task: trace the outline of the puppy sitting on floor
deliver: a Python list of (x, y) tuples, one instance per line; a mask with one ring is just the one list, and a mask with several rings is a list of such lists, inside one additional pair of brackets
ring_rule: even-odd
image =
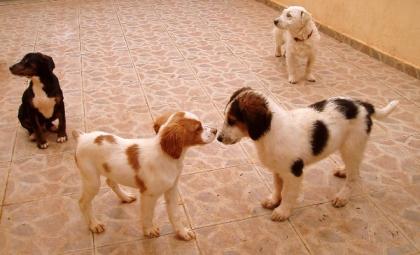
[(355, 182), (359, 174), (359, 167), (363, 157), (363, 153), (373, 124), (372, 118), (381, 119), (389, 115), (397, 105), (399, 101), (392, 101), (385, 108), (377, 109), (370, 103), (343, 97), (332, 98), (315, 103), (305, 108), (286, 111), (260, 93), (246, 87), (236, 91), (231, 97), (226, 107), (224, 124), (216, 140), (226, 144), (233, 144), (238, 142), (244, 137), (250, 137), (254, 142), (261, 163), (272, 172), (274, 181), (274, 190), (271, 196), (262, 202), (263, 207), (273, 209), (272, 219), (276, 221), (286, 220), (290, 215), (301, 188), (304, 167), (321, 160), (337, 150), (341, 153), (345, 168), (336, 172), (335, 176), (347, 178), (345, 184), (338, 193), (332, 203), (336, 207), (342, 207), (348, 202)]
[[(29, 78), (28, 87), (24, 92), (22, 98), (22, 103), (19, 108), (18, 117), (21, 124), (28, 131), (31, 140), (36, 140), (38, 148), (45, 149), (49, 146), (43, 134), (46, 129), (53, 132), (57, 132), (57, 142), (61, 143), (67, 140), (66, 128), (65, 109), (63, 99), (63, 94), (57, 77), (53, 72), (55, 65), (53, 59), (49, 56), (39, 53), (29, 53), (24, 56), (22, 60), (9, 68), (12, 74)], [(58, 129), (52, 122), (57, 119), (59, 120)]]
[(114, 135), (98, 131), (84, 134), (72, 132), (78, 142), (75, 154), (75, 159), (81, 174), (83, 190), (79, 203), (82, 212), (88, 223), (91, 232), (99, 233), (104, 231), (104, 225), (97, 220), (92, 214), (92, 200), (99, 190), (101, 174), (107, 178), (106, 182), (123, 202), (131, 202), (135, 200), (134, 196), (128, 194), (121, 190), (118, 184), (138, 188), (141, 195), (141, 213), (144, 235), (148, 237), (156, 237), (160, 235), (159, 230), (153, 223), (153, 215), (157, 199), (163, 194), (167, 205), (168, 215), (176, 233), (182, 240), (190, 240), (194, 238), (194, 233), (183, 225), (178, 212), (177, 204), (178, 182), (183, 166), (185, 151), (191, 146), (207, 144), (214, 140), (217, 132), (215, 128), (204, 126), (194, 114), (187, 112), (179, 112), (169, 115), (163, 115), (156, 120), (154, 127), (157, 135), (151, 138), (131, 139), (124, 139)]
[(312, 73), (312, 69), (316, 55), (316, 47), (320, 37), (318, 30), (312, 19), (311, 15), (305, 8), (298, 6), (292, 6), (283, 10), (282, 14), (277, 18), (274, 21), (275, 26), (274, 33), (276, 47), (275, 48), (275, 56), (279, 57), (282, 56), (286, 56), (286, 61), (288, 73), (288, 81), (293, 84), (297, 82), (297, 68), (298, 57), (303, 57), (307, 58), (306, 69), (306, 78), (308, 81), (315, 82), (315, 78)]

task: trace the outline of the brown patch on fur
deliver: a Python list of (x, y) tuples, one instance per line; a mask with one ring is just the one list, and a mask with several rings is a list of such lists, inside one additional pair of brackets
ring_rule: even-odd
[(343, 173), (339, 171), (337, 171), (334, 173), (334, 177), (335, 176), (339, 178), (346, 178), (346, 173)]
[(236, 120), (234, 124), (232, 124), (236, 126), (242, 131), (249, 135), (250, 139), (257, 140), (264, 134), (269, 131), (271, 124), (272, 114), (268, 107), (268, 103), (265, 97), (259, 93), (256, 92), (251, 89), (240, 89), (236, 96), (232, 101), (227, 115), (228, 118)]
[(114, 136), (110, 135), (99, 135), (99, 136), (95, 138), (94, 143), (98, 145), (102, 145), (103, 141), (106, 141), (112, 144), (116, 144), (116, 141)]
[(102, 165), (105, 172), (110, 173), (111, 171), (111, 170), (108, 164), (107, 163), (103, 163)]
[(141, 193), (145, 192), (147, 189), (146, 185), (145, 184), (141, 178), (137, 175), (135, 175), (135, 181), (140, 190)]
[(161, 126), (166, 123), (166, 122), (173, 113), (171, 113), (167, 112), (156, 118), (156, 120), (154, 122), (153, 128), (156, 134), (159, 132)]
[(139, 153), (139, 146), (136, 144), (130, 145), (132, 146), (127, 147), (126, 152), (128, 162), (135, 172), (137, 172), (140, 170)]
[(161, 140), (160, 142), (162, 150), (172, 157), (176, 159), (180, 157), (184, 147), (201, 144), (205, 144), (204, 143), (201, 138), (201, 136), (203, 129), (201, 122), (193, 119), (184, 118), (185, 114), (184, 112), (177, 112), (173, 117), (170, 122), (161, 133)]

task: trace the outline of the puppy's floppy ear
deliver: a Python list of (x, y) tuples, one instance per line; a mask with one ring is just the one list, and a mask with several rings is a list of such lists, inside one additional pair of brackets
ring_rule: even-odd
[(156, 119), (154, 122), (153, 128), (156, 134), (159, 132), (161, 126), (165, 123), (166, 123), (166, 122), (172, 114), (173, 113), (166, 112), (168, 113), (165, 113), (158, 117)]
[(301, 20), (302, 24), (306, 24), (307, 22), (311, 20), (311, 14), (309, 12), (302, 10), (301, 13)]
[(268, 104), (265, 98), (260, 95), (252, 93), (249, 93), (242, 98), (241, 97), (240, 107), (242, 115), (243, 120), (247, 127), (248, 133), (252, 140), (257, 140), (263, 135), (268, 132), (271, 126), (272, 114), (268, 107)]
[(55, 64), (52, 58), (53, 57), (51, 57), (47, 55), (41, 54), (41, 55), (43, 59), (47, 65), (49, 70), (52, 71), (53, 71), (54, 67), (55, 69)]
[(160, 143), (162, 150), (168, 154), (170, 156), (175, 159), (179, 159), (181, 155), (183, 149), (185, 137), (185, 131), (183, 127), (177, 123), (171, 123), (163, 128), (160, 138)]

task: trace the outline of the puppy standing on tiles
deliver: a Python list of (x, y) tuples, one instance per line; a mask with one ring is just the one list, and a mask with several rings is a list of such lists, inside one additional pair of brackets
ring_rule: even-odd
[[(52, 72), (56, 65), (51, 57), (40, 53), (29, 53), (24, 56), (22, 60), (9, 68), (12, 74), (29, 78), (28, 87), (24, 92), (22, 98), (22, 103), (19, 108), (18, 118), (21, 124), (29, 133), (30, 140), (36, 140), (38, 148), (45, 149), (48, 147), (48, 142), (46, 141), (44, 132), (45, 130), (57, 132), (57, 142), (60, 143), (67, 141), (66, 127), (65, 110), (63, 99), (63, 94), (57, 76)], [(58, 119), (59, 123), (57, 128), (52, 122)]]
[(313, 67), (316, 55), (316, 47), (320, 39), (320, 35), (316, 26), (312, 19), (311, 15), (305, 8), (298, 6), (292, 6), (283, 10), (282, 14), (274, 20), (275, 27), (274, 31), (275, 43), (276, 43), (275, 52), (275, 57), (285, 56), (287, 66), (289, 83), (295, 84), (298, 80), (297, 71), (297, 57), (303, 57), (307, 58), (305, 78), (311, 82), (315, 82), (315, 78), (312, 72), (312, 67)]

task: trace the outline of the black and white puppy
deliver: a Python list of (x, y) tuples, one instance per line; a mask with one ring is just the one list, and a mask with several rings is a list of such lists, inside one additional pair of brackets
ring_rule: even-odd
[(337, 150), (341, 153), (345, 168), (337, 171), (335, 175), (339, 177), (347, 177), (345, 184), (337, 194), (332, 203), (336, 207), (343, 207), (349, 200), (353, 186), (359, 175), (359, 167), (362, 160), (364, 151), (372, 126), (372, 118), (379, 119), (384, 118), (394, 110), (399, 101), (392, 101), (386, 107), (376, 110), (372, 104), (354, 99), (341, 97), (332, 98), (318, 102), (307, 107), (288, 111), (284, 110), (274, 102), (260, 93), (249, 88), (238, 89), (231, 97), (225, 111), (225, 120), (217, 140), (225, 144), (233, 144), (239, 141), (244, 137), (250, 137), (254, 142), (261, 163), (273, 173), (274, 189), (273, 194), (261, 203), (263, 207), (273, 209), (272, 220), (282, 221), (288, 218), (299, 194), (302, 184), (302, 176), (304, 167), (320, 160)]
[[(39, 53), (29, 53), (24, 56), (22, 60), (9, 68), (12, 74), (29, 78), (28, 87), (24, 92), (22, 98), (22, 103), (19, 108), (18, 118), (22, 126), (28, 130), (31, 140), (36, 140), (38, 148), (44, 149), (49, 146), (44, 136), (44, 131), (47, 130), (58, 133), (57, 142), (61, 143), (67, 140), (66, 128), (65, 111), (63, 94), (59, 84), (59, 80), (53, 72), (55, 65), (53, 59), (49, 56)], [(59, 120), (58, 129), (52, 122), (57, 119)]]

